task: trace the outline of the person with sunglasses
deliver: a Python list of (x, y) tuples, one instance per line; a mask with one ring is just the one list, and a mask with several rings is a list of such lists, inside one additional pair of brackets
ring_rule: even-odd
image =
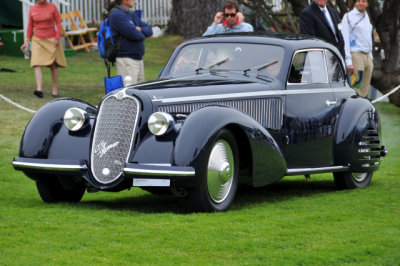
[(239, 11), (239, 7), (238, 3), (234, 1), (229, 0), (224, 3), (224, 12), (217, 12), (214, 18), (214, 21), (211, 26), (209, 26), (207, 30), (203, 35), (204, 36), (210, 35), (227, 33), (234, 32), (253, 32), (253, 26), (248, 23), (245, 23), (243, 14)]

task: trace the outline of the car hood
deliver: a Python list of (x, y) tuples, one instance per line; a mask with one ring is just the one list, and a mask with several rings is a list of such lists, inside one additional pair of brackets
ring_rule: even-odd
[(268, 82), (263, 81), (262, 83), (249, 79), (231, 79), (227, 78), (221, 79), (210, 79), (211, 76), (198, 78), (200, 77), (191, 78), (191, 77), (166, 80), (161, 80), (143, 83), (130, 87), (130, 89), (137, 89), (148, 96), (153, 102), (162, 101), (166, 99), (174, 99), (195, 96), (202, 96), (201, 99), (208, 95), (212, 96), (221, 95), (238, 94), (256, 92), (260, 92), (268, 90), (280, 90), (284, 89), (284, 85), (277, 80), (269, 79)]

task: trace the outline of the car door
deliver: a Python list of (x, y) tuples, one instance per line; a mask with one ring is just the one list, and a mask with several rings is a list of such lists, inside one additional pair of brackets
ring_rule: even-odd
[(284, 141), (285, 139), (284, 152), (288, 167), (288, 170), (296, 168), (308, 168), (330, 166), (333, 164), (333, 141), (334, 127), (336, 116), (336, 103), (335, 96), (329, 82), (324, 49), (307, 49), (297, 51), (293, 56), (286, 89), (286, 114), (284, 120)]

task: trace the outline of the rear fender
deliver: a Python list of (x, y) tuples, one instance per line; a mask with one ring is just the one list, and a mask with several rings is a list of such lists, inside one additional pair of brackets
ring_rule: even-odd
[[(209, 145), (214, 142), (217, 134), (221, 129), (227, 127), (231, 129), (236, 136), (246, 136), (246, 139), (236, 139), (239, 144), (246, 142), (250, 147), (251, 154), (240, 154), (239, 156), (251, 156), (251, 168), (252, 182), (255, 187), (262, 186), (276, 181), (283, 177), (287, 167), (281, 151), (270, 133), (251, 117), (235, 109), (219, 106), (208, 106), (200, 109), (190, 114), (185, 121), (176, 140), (173, 156), (173, 164), (181, 166), (196, 166), (199, 159)], [(237, 134), (234, 130), (243, 130), (244, 134)]]
[(382, 141), (379, 115), (376, 109), (368, 100), (359, 97), (350, 98), (344, 103), (340, 112), (335, 134), (334, 157), (335, 165), (349, 165), (351, 172), (368, 172), (377, 170), (379, 166), (380, 162)]

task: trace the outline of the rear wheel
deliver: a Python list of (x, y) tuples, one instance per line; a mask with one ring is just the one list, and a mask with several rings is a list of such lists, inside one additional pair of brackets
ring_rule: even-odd
[(368, 187), (370, 183), (372, 178), (373, 172), (358, 173), (344, 172), (336, 172), (338, 173), (334, 173), (334, 177), (335, 183), (339, 190), (340, 189), (346, 189), (363, 188)]
[[(59, 179), (56, 175), (44, 178), (38, 179), (36, 182), (37, 189), (41, 198), (44, 202), (51, 203), (63, 201), (70, 202), (79, 202), (83, 196), (85, 192), (85, 185), (83, 182), (75, 183), (70, 182), (66, 185), (67, 181), (66, 183), (64, 179), (61, 183), (62, 178)], [(67, 178), (72, 178), (71, 176)]]
[(198, 167), (196, 167), (196, 175), (199, 174), (200, 182), (199, 187), (195, 188), (190, 195), (192, 200), (193, 206), (196, 211), (206, 212), (219, 211), (225, 211), (229, 209), (234, 199), (238, 184), (239, 162), (239, 155), (236, 141), (230, 130), (222, 129), (218, 134), (215, 140), (206, 150), (199, 160)]

